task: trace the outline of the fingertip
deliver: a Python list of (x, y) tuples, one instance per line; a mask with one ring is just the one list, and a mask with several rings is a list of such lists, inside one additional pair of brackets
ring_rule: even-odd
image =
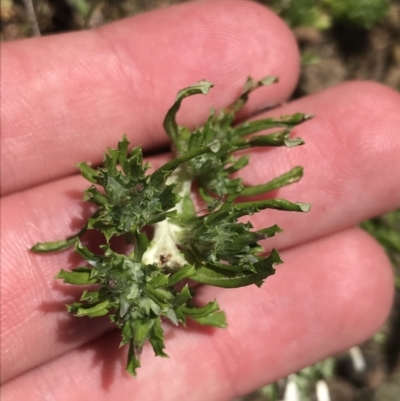
[[(396, 102), (400, 102), (400, 93), (392, 88), (390, 87), (375, 81), (365, 80), (355, 80), (351, 81), (344, 82), (333, 87), (332, 89), (343, 90), (349, 95), (358, 98), (359, 96), (360, 101), (365, 100), (380, 98), (378, 100), (387, 98), (391, 101)], [(376, 108), (376, 101), (374, 105)]]
[[(394, 279), (393, 270), (387, 254), (382, 246), (370, 235), (363, 230), (357, 229), (355, 232), (354, 237), (349, 239), (354, 243), (350, 243), (346, 246), (349, 258), (357, 258), (357, 263), (353, 263), (349, 260), (352, 266), (352, 270), (349, 278), (346, 282), (342, 292), (347, 302), (341, 304), (341, 310), (339, 313), (347, 314), (353, 312), (346, 321), (349, 337), (356, 332), (355, 327), (360, 336), (353, 339), (353, 345), (362, 342), (369, 338), (378, 331), (387, 318), (393, 305), (394, 293)], [(363, 252), (356, 253), (352, 251), (355, 247), (359, 247), (361, 243)], [(352, 295), (346, 298), (346, 294)]]
[[(2, 112), (2, 133), (7, 140), (4, 159), (8, 173), (4, 178), (3, 193), (8, 193), (76, 172), (72, 167), (78, 160), (88, 160), (95, 164), (100, 163), (104, 148), (115, 145), (124, 131), (130, 136), (133, 145), (155, 150), (166, 145), (167, 139), (162, 129), (162, 119), (173, 101), (177, 91), (202, 79), (207, 79), (216, 85), (208, 97), (199, 96), (186, 100), (179, 117), (181, 123), (192, 127), (202, 124), (209, 114), (210, 105), (217, 109), (228, 106), (240, 93), (247, 77), (259, 79), (267, 75), (277, 75), (281, 82), (260, 90), (252, 96), (244, 112), (250, 114), (283, 101), (289, 97), (295, 87), (299, 72), (299, 54), (294, 37), (283, 21), (265, 7), (251, 1), (235, 0), (217, 0), (202, 2), (190, 2), (140, 15), (105, 26), (99, 29), (9, 43), (2, 48), (8, 59), (2, 72), (11, 99)], [(25, 160), (21, 168), (14, 160)]]
[[(257, 117), (262, 118), (302, 112), (315, 115), (314, 118), (295, 128), (293, 135), (305, 139), (306, 146), (287, 150), (280, 148), (268, 154), (268, 164), (265, 163), (265, 152), (255, 153), (248, 171), (246, 184), (254, 185), (270, 177), (271, 171), (284, 171), (296, 165), (304, 166), (304, 176), (299, 184), (285, 187), (280, 190), (280, 196), (289, 199), (313, 202), (313, 206), (309, 214), (298, 214), (290, 218), (276, 212), (269, 213), (282, 228), (291, 227), (290, 233), (272, 240), (273, 245), (281, 247), (301, 241), (307, 241), (318, 236), (330, 234), (335, 231), (353, 226), (366, 219), (383, 214), (398, 208), (400, 200), (400, 188), (398, 184), (400, 173), (399, 155), (400, 149), (400, 94), (390, 88), (378, 83), (366, 81), (356, 81), (341, 84), (289, 103), (282, 107)], [(310, 217), (313, 223), (304, 231), (304, 224), (308, 224)]]
[[(293, 33), (283, 20), (268, 8), (256, 2), (251, 1), (237, 0), (231, 1), (223, 0), (214, 2), (216, 20), (226, 19), (227, 27), (227, 39), (233, 43), (237, 42), (240, 49), (238, 56), (233, 58), (229, 64), (234, 67), (234, 72), (228, 64), (225, 69), (223, 65), (217, 67), (228, 72), (223, 76), (217, 78), (222, 81), (220, 85), (221, 90), (228, 97), (232, 96), (228, 91), (235, 87), (240, 90), (245, 79), (250, 76), (254, 79), (260, 79), (267, 75), (278, 76), (279, 82), (268, 89), (269, 104), (262, 104), (262, 98), (265, 103), (265, 94), (262, 89), (254, 93), (248, 104), (248, 108), (252, 113), (259, 108), (272, 106), (288, 99), (296, 86), (300, 71), (300, 55), (297, 43)], [(226, 7), (229, 1), (229, 9)], [(233, 93), (234, 97), (238, 93)]]
[[(353, 228), (319, 240), (281, 252), (284, 264), (278, 267), (276, 274), (266, 280), (258, 295), (253, 292), (258, 291), (249, 287), (240, 291), (241, 306), (234, 309), (228, 304), (221, 303), (222, 308), (226, 309), (230, 320), (230, 329), (234, 334), (225, 336), (221, 332), (221, 349), (228, 348), (231, 356), (238, 361), (246, 357), (249, 371), (254, 370), (251, 380), (236, 381), (241, 394), (271, 382), (367, 340), (378, 331), (387, 318), (393, 303), (394, 289), (392, 267), (384, 250), (373, 238), (361, 229)], [(251, 340), (254, 344), (235, 344), (235, 339), (246, 339), (246, 332), (251, 334)], [(232, 364), (237, 370), (231, 369), (231, 376), (240, 377), (239, 364)], [(245, 305), (246, 295), (253, 303)], [(232, 305), (234, 297), (228, 294)], [(221, 294), (218, 299), (223, 300)], [(274, 369), (267, 368), (274, 365)]]
[[(300, 70), (300, 55), (295, 37), (285, 22), (268, 8), (253, 1), (237, 0), (214, 0), (201, 2), (189, 2), (142, 15), (100, 28), (103, 40), (115, 42), (116, 38), (126, 38), (130, 32), (142, 32), (141, 40), (121, 40), (118, 44), (119, 57), (139, 73), (144, 86), (136, 88), (141, 92), (142, 101), (146, 104), (151, 102), (157, 115), (152, 121), (157, 121), (168, 108), (177, 91), (205, 78), (214, 84), (214, 88), (206, 98), (198, 97), (186, 99), (182, 106), (181, 119), (182, 124), (189, 125), (197, 124), (208, 116), (210, 104), (217, 109), (227, 105), (240, 94), (247, 77), (251, 77), (256, 80), (272, 74), (280, 79), (277, 84), (259, 90), (251, 96), (243, 114), (251, 114), (259, 110), (281, 103), (289, 98), (296, 86)], [(144, 53), (152, 53), (154, 57), (137, 57)], [(152, 91), (145, 91), (147, 85), (151, 86)], [(160, 31), (160, 26), (164, 28), (165, 32)]]

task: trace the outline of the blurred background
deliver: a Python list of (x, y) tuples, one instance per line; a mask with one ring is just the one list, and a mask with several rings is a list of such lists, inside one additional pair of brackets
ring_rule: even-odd
[[(375, 80), (400, 91), (400, 0), (260, 0), (259, 2), (275, 10), (294, 31), (302, 54), (302, 73), (294, 97), (304, 96), (349, 79)], [(400, 210), (363, 222), (362, 227), (378, 239), (392, 260), (396, 283), (396, 297), (390, 317), (380, 331), (367, 342), (303, 370), (234, 401), (400, 401)], [(106, 23), (151, 10), (187, 1), (183, 0), (1, 0), (1, 41), (11, 41), (27, 37), (94, 28)]]

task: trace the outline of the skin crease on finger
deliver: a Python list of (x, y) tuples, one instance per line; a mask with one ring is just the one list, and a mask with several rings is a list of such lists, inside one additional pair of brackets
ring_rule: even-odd
[[(255, 178), (261, 182), (273, 177), (298, 164), (305, 166), (305, 175), (302, 181), (279, 191), (278, 196), (293, 200), (309, 201), (313, 203), (312, 211), (308, 214), (278, 213), (264, 211), (251, 220), (260, 228), (278, 222), (285, 231), (275, 238), (266, 241), (266, 247), (275, 246), (278, 250), (352, 226), (367, 218), (383, 213), (400, 205), (400, 194), (392, 190), (397, 187), (398, 156), (400, 150), (399, 119), (398, 113), (399, 95), (381, 85), (355, 82), (342, 85), (289, 104), (274, 112), (285, 114), (299, 110), (315, 113), (316, 118), (297, 128), (295, 134), (305, 138), (307, 145), (293, 149), (277, 149), (255, 152), (251, 170), (247, 171), (248, 180)], [(57, 240), (77, 232), (82, 216), (81, 191), (88, 186), (78, 177), (72, 177), (7, 197), (2, 200), (2, 222), (4, 229), (3, 242), (13, 244), (3, 252), (2, 307), (6, 313), (2, 313), (3, 345), (8, 352), (2, 354), (3, 380), (56, 356), (97, 336), (109, 327), (106, 322), (90, 325), (79, 319), (67, 319), (63, 305), (78, 295), (53, 279), (59, 269), (71, 267), (72, 263), (68, 252), (55, 255), (33, 255), (26, 251), (36, 241)], [(43, 309), (43, 305), (59, 305), (58, 309), (47, 314)], [(76, 334), (67, 340), (60, 332), (60, 321), (65, 331)], [(362, 146), (362, 141), (376, 134), (381, 142), (369, 140), (368, 146)], [(20, 288), (19, 304), (13, 302), (14, 288)], [(36, 344), (26, 350), (18, 348), (18, 344)], [(343, 167), (342, 163), (346, 163), (347, 176), (343, 176)], [(153, 158), (151, 162), (155, 165), (160, 164), (160, 159)], [(378, 103), (382, 106), (378, 110), (374, 105)], [(379, 117), (385, 112), (385, 120)], [(343, 104), (339, 99), (347, 99)]]
[(185, 101), (182, 123), (194, 126), (202, 122), (208, 115), (211, 105), (217, 109), (228, 105), (240, 92), (248, 75), (258, 80), (266, 75), (279, 75), (280, 84), (258, 91), (246, 109), (248, 114), (281, 102), (288, 98), (294, 89), (299, 73), (299, 54), (293, 34), (277, 16), (261, 5), (247, 1), (229, 0), (215, 0), (211, 2), (193, 2), (144, 14), (93, 30), (19, 41), (1, 45), (2, 95), (2, 193), (6, 194), (73, 173), (76, 160), (83, 160), (99, 164), (103, 150), (114, 145), (125, 131), (135, 144), (153, 151), (166, 146), (167, 139), (162, 129), (162, 119), (173, 101), (177, 91), (202, 79), (207, 79), (215, 84), (215, 89), (206, 97), (199, 96)]
[(149, 348), (145, 349), (138, 378), (134, 379), (123, 371), (127, 349), (116, 351), (120, 337), (111, 333), (94, 342), (54, 360), (3, 385), (3, 401), (25, 401), (28, 387), (36, 390), (30, 394), (30, 401), (49, 400), (65, 401), (95, 399), (99, 401), (117, 400), (204, 400), (215, 401), (230, 400), (320, 359), (365, 340), (381, 325), (391, 305), (393, 294), (393, 281), (390, 264), (383, 250), (365, 233), (357, 229), (352, 229), (282, 252), (285, 264), (279, 267), (275, 276), (268, 279), (260, 289), (254, 286), (231, 290), (202, 287), (198, 294), (201, 303), (216, 297), (228, 316), (229, 325), (228, 329), (207, 329), (192, 325), (185, 329), (167, 329), (166, 344), (170, 359), (155, 358)]

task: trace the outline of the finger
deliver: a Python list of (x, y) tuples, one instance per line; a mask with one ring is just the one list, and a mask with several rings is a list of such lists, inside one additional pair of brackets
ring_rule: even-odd
[(390, 264), (381, 248), (363, 232), (354, 229), (282, 252), (286, 263), (259, 289), (253, 286), (229, 291), (204, 286), (200, 297), (204, 302), (217, 297), (221, 306), (228, 314), (229, 328), (212, 330), (193, 326), (183, 330), (173, 329), (173, 333), (168, 332), (166, 344), (170, 359), (155, 358), (147, 347), (142, 358), (142, 367), (136, 380), (123, 372), (127, 349), (117, 352), (118, 335), (110, 334), (91, 344), (73, 351), (18, 378), (3, 386), (3, 400), (25, 400), (27, 388), (35, 388), (30, 401), (41, 400), (44, 395), (60, 401), (94, 399), (103, 401), (128, 398), (152, 400), (229, 400), (275, 380), (366, 339), (381, 325), (390, 307), (393, 294), (393, 285)]
[(50, 193), (45, 190), (32, 190), (34, 196), (23, 192), (2, 199), (1, 218), (5, 228), (1, 246), (2, 261), (1, 300), (2, 313), (0, 318), (2, 330), (1, 376), (3, 381), (54, 356), (54, 344), (60, 353), (82, 344), (81, 334), (85, 333), (84, 338), (95, 338), (110, 327), (108, 319), (100, 320), (93, 324), (89, 319), (79, 319), (75, 322), (66, 312), (65, 304), (73, 302), (79, 295), (80, 288), (68, 287), (53, 279), (62, 265), (71, 268), (82, 262), (78, 259), (73, 259), (69, 252), (60, 253), (54, 258), (41, 258), (28, 251), (33, 244), (31, 235), (39, 235), (40, 230), (51, 231), (55, 229), (67, 233), (70, 229), (77, 230), (82, 223), (81, 211), (79, 207), (74, 212), (70, 210), (69, 222), (66, 224), (60, 212), (67, 203), (81, 204), (83, 180), (76, 186), (69, 186), (65, 192), (60, 188), (65, 180), (53, 184), (62, 196), (56, 197), (48, 210), (54, 218), (52, 222), (44, 217), (42, 207), (38, 207), (37, 202), (43, 201)]
[(303, 138), (306, 143), (303, 147), (288, 149), (261, 150), (254, 153), (251, 164), (246, 174), (248, 184), (260, 183), (288, 170), (296, 165), (304, 166), (304, 177), (299, 183), (281, 189), (273, 195), (294, 201), (312, 202), (313, 206), (309, 214), (294, 214), (272, 211), (256, 215), (253, 221), (256, 228), (264, 227), (267, 220), (277, 224), (288, 231), (268, 242), (268, 246), (291, 246), (359, 223), (364, 220), (400, 207), (400, 158), (400, 95), (391, 89), (372, 82), (355, 82), (344, 84), (296, 101), (274, 111), (275, 115), (288, 114), (300, 111), (314, 114), (315, 118), (296, 128), (294, 135)]
[[(256, 160), (247, 171), (248, 182), (255, 177), (259, 182), (267, 180), (297, 164), (306, 166), (304, 179), (298, 184), (282, 189), (277, 195), (293, 200), (311, 201), (314, 205), (312, 211), (308, 214), (262, 212), (251, 219), (257, 229), (277, 222), (286, 231), (275, 238), (269, 239), (264, 243), (268, 247), (274, 246), (281, 249), (357, 224), (361, 221), (389, 210), (400, 204), (399, 195), (392, 189), (397, 187), (397, 158), (400, 148), (398, 130), (397, 95), (382, 86), (356, 83), (334, 88), (285, 107), (280, 112), (307, 111), (316, 112), (316, 118), (308, 123), (298, 127), (296, 134), (305, 137), (307, 144), (302, 148), (254, 152), (253, 156)], [(44, 313), (42, 303), (64, 304), (72, 300), (73, 294), (60, 291), (63, 286), (55, 286), (53, 278), (60, 268), (73, 267), (68, 253), (46, 256), (31, 254), (26, 250), (38, 241), (55, 240), (64, 238), (77, 232), (89, 210), (79, 201), (82, 190), (87, 186), (79, 176), (69, 178), (2, 199), (3, 249), (2, 293), (4, 301), (14, 299), (15, 288), (21, 288), (19, 303), (9, 302), (3, 314), (4, 342), (11, 351), (4, 353), (2, 366), (6, 366), (10, 376), (25, 368), (26, 360), (21, 357), (17, 343), (36, 344), (29, 348), (29, 361), (33, 366), (91, 339), (99, 332), (80, 328), (81, 320), (66, 320), (66, 326), (77, 335), (73, 339), (65, 340), (58, 329), (60, 320), (66, 319), (63, 306), (53, 313)], [(359, 146), (363, 139), (375, 133), (386, 146), (370, 149)], [(335, 99), (346, 99), (357, 108), (344, 116), (343, 104), (336, 105), (331, 101)], [(385, 120), (381, 120), (374, 104), (368, 101), (370, 95), (385, 111)], [(344, 177), (340, 158), (342, 152), (348, 175)], [(383, 159), (385, 163), (369, 164), (371, 160)], [(358, 113), (361, 123), (351, 117), (352, 113)], [(22, 319), (30, 321), (23, 327), (18, 323)], [(34, 275), (43, 275), (43, 281), (39, 281)]]
[(168, 142), (162, 127), (162, 120), (167, 110), (172, 104), (177, 91), (202, 79), (209, 79), (216, 87), (207, 98), (199, 96), (184, 102), (181, 122), (190, 125), (198, 125), (208, 116), (210, 107), (220, 108), (227, 105), (238, 96), (248, 75), (258, 79), (269, 74), (279, 75), (281, 83), (260, 91), (252, 100), (247, 109), (248, 114), (286, 99), (293, 90), (297, 80), (299, 68), (298, 51), (292, 34), (280, 19), (267, 9), (253, 2), (235, 1), (194, 2), (141, 15), (94, 30), (2, 44), (2, 77), (3, 84), (2, 97), (2, 193), (5, 194), (72, 173), (78, 159), (100, 164), (101, 152), (108, 146), (113, 146), (125, 131), (134, 145), (142, 145), (146, 149), (158, 149)]
[(74, 176), (2, 198), (0, 208), (2, 227), (1, 253), (2, 257), (0, 289), (1, 299), (1, 311), (0, 320), (2, 331), (2, 338), (0, 358), (1, 377), (2, 383), (24, 371), (93, 339), (113, 327), (108, 318), (94, 320), (88, 319), (77, 319), (68, 313), (65, 305), (74, 302), (82, 294), (82, 287), (64, 285), (54, 278), (61, 268), (70, 269), (85, 262), (68, 251), (46, 256), (32, 253), (28, 250), (38, 241), (45, 241), (54, 235), (64, 238), (69, 236), (70, 231), (77, 232), (94, 211), (89, 204), (82, 202), (82, 194), (88, 183), (81, 177)]

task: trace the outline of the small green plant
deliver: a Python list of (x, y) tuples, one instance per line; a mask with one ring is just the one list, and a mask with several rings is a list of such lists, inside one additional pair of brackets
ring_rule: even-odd
[(355, 1), (343, 0), (289, 0), (285, 1), (279, 0), (266, 0), (265, 3), (271, 6), (278, 14), (282, 16), (290, 26), (295, 27), (303, 26), (312, 27), (318, 29), (326, 29), (332, 26), (333, 23), (338, 22), (358, 26), (365, 29), (369, 29), (384, 17), (389, 12), (390, 0), (359, 0)]
[(258, 391), (263, 400), (268, 401), (309, 401), (313, 400), (320, 401), (327, 400), (326, 396), (321, 395), (321, 391), (320, 387), (324, 387), (323, 393), (329, 392), (327, 385), (327, 381), (331, 379), (334, 375), (335, 363), (335, 359), (331, 357), (301, 370), (295, 374), (291, 374), (286, 378), (265, 386)]
[(321, 2), (314, 0), (289, 0), (285, 1), (279, 0), (265, 0), (265, 3), (268, 5), (288, 23), (293, 28), (302, 26), (311, 27), (318, 29), (326, 29), (330, 27), (331, 23), (330, 17), (321, 6)]
[[(90, 266), (79, 266), (69, 271), (61, 270), (56, 277), (74, 285), (96, 285), (95, 290), (84, 290), (80, 299), (67, 307), (73, 315), (94, 317), (107, 315), (122, 331), (121, 345), (129, 344), (127, 369), (133, 376), (140, 365), (140, 355), (145, 342), (149, 341), (156, 355), (165, 357), (162, 321), (166, 319), (175, 325), (182, 324), (191, 319), (201, 324), (222, 327), (227, 325), (225, 315), (214, 300), (203, 306), (197, 306), (194, 300), (195, 291), (186, 281), (228, 288), (239, 287), (254, 284), (261, 287), (263, 280), (274, 273), (274, 266), (282, 262), (276, 249), (265, 257), (260, 241), (273, 236), (282, 230), (276, 225), (254, 231), (250, 222), (238, 221), (242, 217), (254, 214), (266, 209), (307, 212), (311, 205), (279, 199), (247, 200), (297, 181), (302, 177), (303, 168), (296, 167), (267, 183), (248, 187), (235, 174), (248, 164), (250, 158), (241, 151), (255, 147), (276, 146), (292, 147), (304, 144), (300, 138), (290, 138), (292, 128), (309, 119), (309, 115), (299, 113), (275, 119), (271, 118), (234, 125), (235, 116), (246, 102), (250, 93), (261, 86), (277, 82), (276, 77), (267, 77), (257, 83), (249, 78), (241, 95), (230, 107), (218, 113), (212, 111), (205, 125), (192, 131), (177, 125), (176, 115), (184, 98), (197, 94), (207, 94), (212, 85), (205, 80), (180, 91), (175, 102), (165, 117), (164, 128), (172, 142), (174, 158), (151, 173), (147, 173), (149, 165), (144, 162), (141, 148), (136, 147), (129, 152), (129, 142), (125, 136), (115, 149), (108, 149), (102, 167), (94, 168), (83, 162), (78, 165), (84, 178), (94, 184), (84, 192), (84, 200), (94, 204), (98, 207), (79, 233), (63, 241), (36, 244), (31, 251), (38, 252), (58, 251), (72, 247)], [(81, 237), (88, 230), (97, 230), (104, 235), (105, 243), (96, 254), (82, 243)], [(110, 240), (123, 235), (132, 249), (122, 254), (112, 248)], [(192, 193), (194, 182), (202, 199), (200, 206)], [(264, 130), (269, 130), (267, 134), (253, 135)], [(154, 231), (153, 238), (149, 232), (149, 226)]]
[(373, 218), (362, 223), (362, 227), (377, 239), (384, 248), (390, 259), (393, 265), (395, 276), (395, 284), (398, 290), (400, 290), (400, 208), (384, 215)]
[(389, 0), (359, 0), (355, 1), (341, 0), (322, 0), (323, 6), (332, 17), (333, 20), (356, 25), (364, 28), (369, 29), (385, 16), (389, 10)]

